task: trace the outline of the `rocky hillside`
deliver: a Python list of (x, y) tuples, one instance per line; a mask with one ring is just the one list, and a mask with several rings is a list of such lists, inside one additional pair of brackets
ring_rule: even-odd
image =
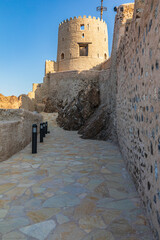
[(4, 95), (0, 94), (0, 108), (11, 109), (15, 109), (19, 108), (19, 99), (15, 96), (11, 96), (5, 97)]

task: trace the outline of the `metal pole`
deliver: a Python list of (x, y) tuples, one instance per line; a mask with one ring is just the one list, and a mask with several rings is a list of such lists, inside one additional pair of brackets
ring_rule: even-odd
[(46, 129), (46, 125), (47, 124), (43, 123), (43, 137), (45, 137)]
[(47, 135), (48, 131), (48, 122), (46, 122), (46, 132), (45, 132)]
[(37, 126), (38, 125), (34, 124), (32, 126), (32, 154), (36, 154), (37, 152)]
[(103, 0), (101, 0), (101, 19), (102, 21), (103, 13)]
[(43, 142), (43, 123), (40, 123), (40, 142)]

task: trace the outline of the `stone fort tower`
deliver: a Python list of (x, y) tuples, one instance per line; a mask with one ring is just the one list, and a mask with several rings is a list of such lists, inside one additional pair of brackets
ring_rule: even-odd
[(76, 17), (68, 19), (59, 24), (58, 43), (57, 62), (51, 61), (46, 61), (46, 71), (45, 69), (46, 74), (50, 72), (58, 72), (72, 70), (77, 70), (79, 71), (93, 69), (99, 69), (101, 63), (109, 58), (108, 43), (108, 34), (107, 25), (104, 21), (99, 19), (84, 16), (82, 17)]

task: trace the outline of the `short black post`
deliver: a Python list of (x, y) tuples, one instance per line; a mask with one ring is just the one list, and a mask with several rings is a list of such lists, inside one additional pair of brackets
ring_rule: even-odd
[(36, 154), (37, 152), (37, 126), (38, 125), (34, 124), (32, 126), (32, 154)]
[(45, 132), (47, 135), (48, 131), (48, 122), (46, 122), (46, 132)]
[(43, 142), (43, 123), (40, 123), (40, 142)]
[(43, 124), (43, 137), (45, 137), (46, 128), (46, 124), (44, 122)]

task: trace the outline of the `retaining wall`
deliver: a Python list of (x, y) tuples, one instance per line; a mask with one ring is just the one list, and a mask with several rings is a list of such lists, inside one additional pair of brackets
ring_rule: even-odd
[[(39, 125), (41, 121), (42, 123), (42, 117), (41, 115), (36, 113), (32, 113), (28, 111), (22, 110), (8, 110), (0, 109), (0, 161), (3, 161), (10, 157), (14, 154), (23, 149), (26, 145), (30, 143), (32, 136), (32, 124), (35, 123)], [(38, 129), (39, 131), (39, 126)]]

